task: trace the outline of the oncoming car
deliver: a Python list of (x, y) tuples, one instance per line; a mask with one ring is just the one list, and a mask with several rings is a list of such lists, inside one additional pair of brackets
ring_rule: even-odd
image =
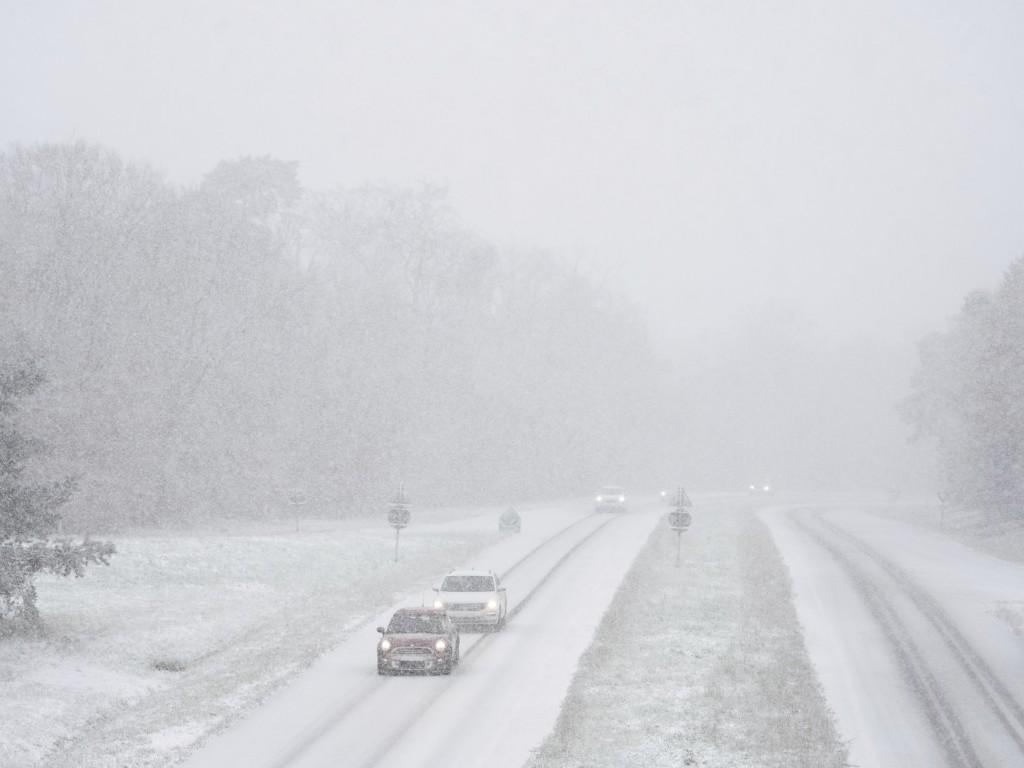
[(626, 511), (626, 496), (623, 488), (619, 486), (606, 486), (601, 488), (595, 498), (595, 511)]
[(396, 611), (386, 628), (378, 626), (377, 631), (383, 635), (377, 645), (377, 674), (384, 675), (406, 672), (421, 672), (448, 675), (459, 662), (460, 648), (458, 629), (443, 610), (424, 608), (404, 608)]
[(507, 616), (507, 596), (498, 576), (490, 571), (459, 570), (451, 572), (445, 576), (440, 586), (436, 590), (434, 608), (444, 610), (457, 625), (482, 627), (496, 630), (504, 627)]

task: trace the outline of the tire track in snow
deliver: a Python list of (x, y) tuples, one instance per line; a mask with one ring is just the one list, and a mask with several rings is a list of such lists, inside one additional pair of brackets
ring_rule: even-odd
[[(516, 605), (509, 613), (509, 619), (517, 615), (535, 594), (544, 587), (553, 575), (557, 572), (588, 542), (616, 518), (611, 517), (586, 534), (559, 558), (545, 575)], [(455, 681), (449, 681), (434, 697), (426, 701), (406, 718), (395, 731), (403, 733), (409, 730), (413, 723), (420, 719), (451, 686)], [(371, 768), (378, 765), (392, 748), (393, 743), (387, 742), (367, 760), (360, 763), (360, 768)], [(493, 635), (484, 635), (462, 655), (467, 656), (488, 641)], [(525, 558), (507, 570), (506, 574), (525, 561)]]
[(1007, 733), (1021, 751), (1024, 759), (1024, 710), (985, 661), (978, 655), (953, 622), (930, 596), (913, 582), (909, 575), (901, 568), (884, 557), (860, 538), (827, 521), (819, 519), (818, 523), (835, 536), (848, 542), (886, 572), (934, 627), (996, 717), (1003, 725)]
[[(813, 541), (827, 551), (850, 579), (889, 642), (899, 664), (919, 701), (938, 741), (946, 751), (952, 765), (970, 768), (985, 768), (963, 724), (945, 696), (941, 685), (929, 669), (924, 666), (920, 649), (911, 638), (909, 629), (892, 605), (892, 601), (877, 584), (873, 583), (865, 569), (854, 562), (847, 552), (829, 540), (827, 536), (804, 521), (793, 518), (794, 525)], [(835, 528), (819, 519), (817, 523), (828, 528)]]

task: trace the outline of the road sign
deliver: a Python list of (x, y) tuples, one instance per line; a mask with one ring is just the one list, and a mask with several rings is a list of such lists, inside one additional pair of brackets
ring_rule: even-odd
[(392, 503), (389, 507), (388, 516), (388, 521), (391, 526), (397, 529), (403, 528), (409, 525), (411, 517), (410, 511), (407, 505), (403, 504)]
[(668, 515), (668, 521), (671, 528), (677, 535), (677, 542), (675, 562), (677, 568), (680, 564), (681, 542), (681, 534), (689, 529), (692, 522), (692, 515), (686, 509), (692, 507), (692, 503), (683, 487), (679, 487), (673, 499), (673, 510)]
[(679, 487), (674, 496), (672, 502), (672, 506), (679, 510), (693, 507), (692, 502), (683, 487)]
[(690, 526), (692, 522), (692, 516), (689, 512), (682, 510), (676, 510), (669, 513), (669, 524), (672, 529), (679, 532), (686, 531)]

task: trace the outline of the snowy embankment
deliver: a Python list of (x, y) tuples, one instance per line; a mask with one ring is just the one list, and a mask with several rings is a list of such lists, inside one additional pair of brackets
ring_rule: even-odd
[(109, 568), (95, 568), (82, 580), (39, 579), (38, 588), (46, 629), (43, 637), (0, 641), (0, 765), (10, 768), (51, 765), (169, 765), (182, 758), (196, 742), (257, 705), (267, 694), (411, 587), (464, 560), (496, 539), (497, 509), (453, 519), (451, 511), (417, 515), (416, 524), (402, 534), (401, 562), (392, 564), (393, 532), (381, 521), (349, 523), (308, 522), (300, 532), (286, 529), (192, 535), (154, 535), (117, 538), (118, 553)]
[(532, 768), (561, 768), (568, 765), (605, 766), (765, 766), (821, 768), (844, 765), (846, 756), (807, 655), (792, 603), (788, 574), (765, 526), (749, 512), (745, 500), (698, 501), (692, 529), (684, 535), (681, 567), (673, 567), (675, 537), (665, 525), (658, 528), (621, 586), (577, 672), (556, 727), (530, 764)]

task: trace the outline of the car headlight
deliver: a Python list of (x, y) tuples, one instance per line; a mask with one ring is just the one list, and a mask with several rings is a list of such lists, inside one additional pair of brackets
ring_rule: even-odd
[(765, 485), (763, 489), (766, 492), (770, 492), (771, 488), (771, 486), (769, 485)]
[(620, 496), (619, 497), (619, 501), (620, 503), (624, 503), (626, 499), (624, 495)]
[(498, 607), (498, 601), (495, 599), (489, 599), (486, 605), (489, 610), (496, 610)]
[(435, 648), (438, 652), (442, 652), (446, 649), (447, 645), (444, 639), (438, 639), (435, 644)]
[(441, 609), (445, 608), (445, 605), (443, 601), (439, 599), (436, 599), (433, 604), (434, 609)]
[(596, 502), (600, 502), (603, 500), (601, 496), (597, 496), (595, 499)]
[(391, 644), (389, 640), (383, 639), (380, 643), (380, 649), (382, 652), (386, 652), (390, 650)]

